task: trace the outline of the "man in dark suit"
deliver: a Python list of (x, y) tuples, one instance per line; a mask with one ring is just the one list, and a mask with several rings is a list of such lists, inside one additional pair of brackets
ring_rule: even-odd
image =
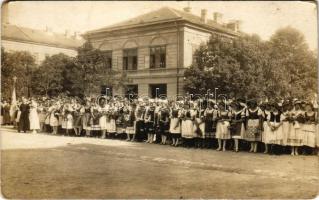
[(23, 131), (25, 134), (28, 129), (29, 131), (29, 114), (30, 108), (29, 103), (28, 103), (26, 98), (23, 97), (22, 100), (22, 104), (20, 105), (20, 109), (21, 113), (19, 121), (18, 132), (19, 132)]

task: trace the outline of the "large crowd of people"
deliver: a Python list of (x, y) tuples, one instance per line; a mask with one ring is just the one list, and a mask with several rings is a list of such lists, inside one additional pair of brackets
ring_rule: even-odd
[(240, 151), (259, 152), (274, 154), (286, 154), (297, 155), (301, 154), (312, 155), (319, 154), (319, 140), (318, 107), (317, 102), (302, 101), (297, 99), (290, 99), (259, 102), (255, 100), (247, 101), (243, 99), (221, 100), (201, 99), (193, 100), (187, 99), (180, 101), (171, 101), (159, 99), (140, 98), (135, 100), (110, 98), (105, 96), (101, 96), (97, 98), (88, 98), (82, 99), (74, 97), (52, 98), (43, 97), (39, 98), (23, 98), (13, 105), (6, 101), (1, 101), (1, 125), (14, 125), (18, 133), (44, 133), (56, 135), (96, 137), (102, 138), (121, 139), (129, 141), (134, 141), (192, 148), (215, 148), (219, 151), (232, 150), (236, 152)]

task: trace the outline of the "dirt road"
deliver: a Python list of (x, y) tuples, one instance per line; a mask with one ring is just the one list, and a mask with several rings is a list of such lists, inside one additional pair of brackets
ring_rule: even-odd
[(230, 152), (218, 152), (214, 150), (187, 149), (151, 144), (135, 143), (116, 140), (105, 140), (89, 138), (77, 138), (36, 134), (19, 134), (7, 128), (1, 128), (2, 194), (7, 198), (117, 198), (268, 198), (313, 198), (319, 193), (319, 156), (297, 156), (293, 157), (288, 155), (276, 156), (243, 152), (238, 153)]

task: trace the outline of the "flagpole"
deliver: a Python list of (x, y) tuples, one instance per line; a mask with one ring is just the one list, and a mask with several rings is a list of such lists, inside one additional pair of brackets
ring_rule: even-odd
[(13, 122), (14, 118), (16, 103), (16, 82), (17, 78), (15, 75), (13, 78), (13, 86), (12, 95), (10, 109), (10, 116)]

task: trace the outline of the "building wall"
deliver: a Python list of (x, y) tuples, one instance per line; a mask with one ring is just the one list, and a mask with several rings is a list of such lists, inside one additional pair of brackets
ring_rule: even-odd
[(193, 56), (196, 50), (199, 48), (200, 44), (205, 44), (209, 39), (211, 35), (210, 33), (199, 31), (188, 27), (184, 27), (184, 39), (183, 43), (184, 47), (184, 52), (183, 63), (184, 63), (183, 67), (187, 68), (188, 67), (192, 64), (193, 60)]
[(148, 69), (149, 67), (150, 54), (149, 47), (157, 45), (166, 45), (166, 68), (177, 68), (177, 29), (174, 30), (163, 30), (159, 31), (130, 34), (123, 36), (108, 36), (102, 39), (91, 40), (93, 47), (102, 50), (112, 50), (113, 68), (121, 70), (123, 68), (122, 63), (122, 55), (123, 49), (132, 48), (138, 48), (138, 70), (143, 69)]
[(69, 56), (74, 57), (78, 54), (76, 50), (61, 48), (51, 46), (35, 44), (18, 42), (16, 41), (2, 40), (2, 48), (3, 46), (6, 51), (27, 51), (31, 53), (35, 58), (36, 60), (36, 64), (40, 64), (45, 58), (45, 56), (50, 56), (56, 54), (63, 53)]
[[(138, 85), (138, 92), (140, 96), (148, 96), (150, 93), (149, 84), (167, 84), (167, 96), (175, 96), (177, 92), (177, 68), (182, 66), (178, 66), (178, 52), (182, 45), (179, 34), (176, 27), (174, 28), (164, 29), (153, 31), (148, 31), (130, 34), (129, 33), (118, 35), (106, 36), (99, 39), (91, 39), (93, 47), (103, 51), (110, 50), (112, 51), (112, 65), (113, 69), (122, 70), (123, 68), (122, 58), (124, 49), (131, 48), (137, 48), (138, 54), (138, 69), (133, 71), (128, 71), (128, 76), (131, 80), (131, 84)], [(150, 47), (159, 45), (166, 45), (166, 69), (149, 69), (150, 61)], [(118, 89), (113, 91), (114, 95), (123, 95), (124, 90)]]

